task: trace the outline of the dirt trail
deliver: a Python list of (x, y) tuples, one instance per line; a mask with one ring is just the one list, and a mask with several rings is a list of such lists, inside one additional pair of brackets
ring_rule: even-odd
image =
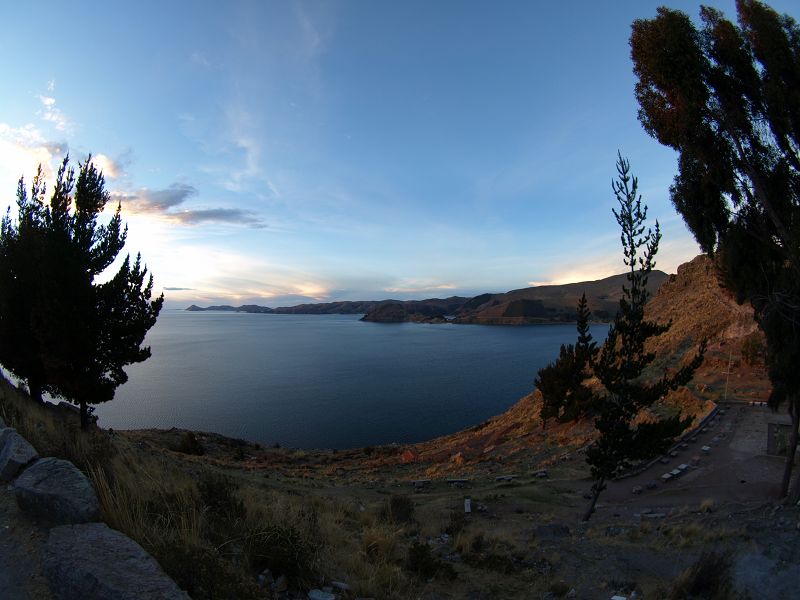
[(4, 485), (0, 490), (0, 597), (4, 600), (49, 600), (51, 596), (41, 569), (41, 559), (44, 543), (47, 537), (47, 529), (38, 524), (19, 510), (13, 493)]
[[(658, 462), (641, 474), (610, 484), (602, 499), (607, 503), (636, 507), (693, 505), (707, 499), (717, 503), (732, 502), (742, 503), (773, 500), (777, 497), (784, 458), (766, 455), (767, 424), (771, 422), (788, 422), (788, 417), (781, 412), (775, 413), (765, 406), (751, 406), (749, 402), (722, 404), (724, 414), (716, 418), (715, 424), (698, 433), (695, 441), (691, 442), (666, 464)], [(665, 483), (660, 478), (682, 464), (691, 464), (693, 458), (698, 461), (696, 466), (691, 467), (681, 476)], [(640, 496), (632, 494), (632, 489), (637, 486), (644, 488)], [(656, 482), (656, 489), (648, 490), (647, 483)], [(702, 447), (711, 448), (708, 452), (703, 452)]]

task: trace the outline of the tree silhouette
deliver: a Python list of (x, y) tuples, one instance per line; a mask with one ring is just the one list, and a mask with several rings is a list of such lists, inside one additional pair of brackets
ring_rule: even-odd
[[(767, 341), (767, 362), (773, 387), (770, 404), (774, 409), (785, 403), (793, 422), (781, 493), (787, 495), (800, 425), (800, 276), (800, 153), (800, 28), (790, 16), (778, 14), (760, 1), (737, 0), (738, 26), (725, 19), (719, 11), (704, 6), (700, 11), (702, 25), (698, 30), (685, 13), (660, 7), (655, 19), (634, 21), (630, 43), (637, 83), (636, 94), (640, 106), (639, 117), (647, 133), (679, 152), (678, 171), (671, 189), (672, 201), (705, 252), (717, 256), (722, 281), (742, 302), (749, 301)], [(800, 498), (800, 477), (796, 478), (789, 501)]]
[(587, 459), (594, 480), (592, 499), (583, 520), (588, 520), (607, 481), (615, 477), (634, 462), (652, 458), (665, 451), (673, 440), (691, 423), (692, 418), (681, 418), (680, 414), (669, 417), (652, 417), (635, 424), (636, 419), (669, 391), (688, 383), (703, 359), (705, 342), (691, 362), (670, 375), (666, 373), (652, 383), (643, 375), (656, 356), (645, 348), (648, 340), (669, 330), (671, 324), (661, 325), (645, 319), (644, 309), (649, 297), (647, 286), (648, 276), (655, 266), (655, 258), (661, 237), (658, 221), (653, 231), (645, 226), (647, 207), (642, 205), (636, 178), (631, 176), (629, 162), (620, 156), (617, 163), (618, 178), (612, 185), (620, 209), (613, 212), (621, 230), (621, 237), (628, 284), (624, 286), (619, 308), (593, 370), (603, 387), (593, 402), (598, 414), (594, 423), (600, 437), (587, 449)]
[(592, 393), (584, 384), (587, 374), (597, 353), (597, 346), (589, 332), (589, 323), (590, 313), (585, 292), (579, 301), (577, 309), (577, 323), (578, 339), (575, 345), (569, 344), (561, 346), (558, 359), (539, 370), (534, 384), (542, 396), (542, 406), (540, 415), (544, 429), (548, 419), (553, 418), (560, 422), (576, 421), (590, 410), (593, 399)]
[(31, 398), (41, 403), (46, 379), (38, 339), (34, 334), (36, 314), (33, 308), (39, 299), (37, 293), (38, 270), (43, 260), (42, 244), (43, 232), (40, 225), (43, 221), (43, 198), (45, 194), (45, 187), (40, 166), (33, 181), (31, 195), (27, 194), (23, 180), (19, 181), (17, 193), (18, 218), (16, 223), (12, 221), (9, 210), (0, 223), (0, 363), (20, 379), (26, 380)]
[(116, 274), (107, 281), (99, 283), (95, 279), (112, 264), (125, 244), (127, 228), (122, 229), (120, 206), (105, 225), (97, 222), (109, 199), (102, 173), (98, 172), (89, 158), (79, 166), (77, 179), (66, 157), (60, 167), (49, 204), (44, 203), (45, 190), (40, 171), (34, 181), (31, 197), (27, 197), (21, 180), (18, 195), (19, 216), (15, 225), (8, 216), (4, 220), (0, 245), (0, 276), (10, 273), (15, 277), (8, 302), (3, 302), (2, 323), (9, 317), (4, 311), (17, 298), (28, 298), (30, 316), (21, 331), (33, 340), (30, 353), (38, 370), (34, 373), (14, 372), (29, 378), (43, 376), (42, 385), (52, 394), (80, 405), (82, 428), (88, 425), (89, 406), (113, 399), (116, 388), (127, 380), (123, 367), (150, 357), (150, 348), (141, 346), (147, 332), (155, 323), (163, 303), (163, 295), (152, 300), (153, 280), (138, 255), (133, 264), (127, 256)]

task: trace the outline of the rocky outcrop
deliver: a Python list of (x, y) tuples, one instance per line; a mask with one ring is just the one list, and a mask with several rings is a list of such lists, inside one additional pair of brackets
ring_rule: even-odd
[[(148, 598), (190, 600), (188, 596), (161, 570), (157, 562), (133, 540), (101, 523), (87, 523), (99, 518), (99, 501), (91, 482), (71, 462), (51, 457), (40, 459), (32, 445), (0, 419), (0, 476), (7, 481), (16, 477), (11, 486), (20, 509), (38, 518), (40, 526), (52, 527), (43, 560), (43, 567), (52, 597), (63, 600), (122, 600)], [(0, 568), (0, 597), (7, 588)], [(28, 556), (19, 555), (14, 558), (22, 561), (29, 560)], [(5, 567), (15, 569), (17, 565), (11, 564)], [(15, 547), (16, 552), (25, 551)]]
[(10, 481), (27, 465), (38, 458), (38, 454), (34, 448), (21, 436), (13, 429), (5, 428), (0, 431), (0, 478), (4, 481)]
[(138, 600), (156, 597), (160, 600), (189, 600), (189, 596), (176, 585), (162, 570), (156, 561), (138, 544), (121, 533), (111, 529), (105, 523), (90, 523), (77, 525), (66, 525), (52, 529), (44, 549), (43, 569), (54, 598), (61, 600)]
[(87, 478), (71, 462), (50, 457), (42, 459), (30, 466), (18, 477), (13, 486), (17, 501), (21, 509), (29, 513), (59, 524), (74, 523), (83, 523), (97, 519), (99, 512), (99, 504), (96, 493)]

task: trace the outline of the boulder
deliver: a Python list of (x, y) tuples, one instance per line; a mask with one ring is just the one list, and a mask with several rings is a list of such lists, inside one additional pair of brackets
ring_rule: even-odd
[(134, 541), (103, 523), (56, 526), (51, 531), (43, 552), (42, 567), (53, 597), (59, 600), (139, 600), (149, 598), (157, 598), (161, 600), (190, 600), (188, 594), (180, 589), (163, 571), (153, 557)]
[(99, 513), (99, 504), (97, 496), (89, 480), (71, 462), (50, 457), (38, 461), (24, 471), (13, 484), (18, 505), (22, 510), (58, 524), (81, 523), (95, 520)]
[(0, 431), (0, 478), (4, 481), (9, 481), (15, 477), (26, 465), (37, 459), (39, 455), (33, 446), (13, 429), (5, 428)]

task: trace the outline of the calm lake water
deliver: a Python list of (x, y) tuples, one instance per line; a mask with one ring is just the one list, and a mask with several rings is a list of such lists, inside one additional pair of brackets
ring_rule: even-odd
[[(101, 426), (121, 429), (177, 427), (218, 433), (262, 443), (305, 448), (344, 448), (397, 442), (401, 443), (419, 441), (474, 425), (503, 411), (532, 390), (536, 371), (557, 356), (560, 344), (574, 342), (576, 335), (574, 324), (510, 327), (468, 325), (386, 324), (360, 322), (355, 315), (283, 315), (172, 311), (164, 311), (145, 342), (152, 347), (152, 357), (146, 362), (128, 367), (129, 382), (118, 389), (115, 400), (96, 407)], [(607, 325), (597, 325), (591, 330), (596, 339), (605, 337)]]

